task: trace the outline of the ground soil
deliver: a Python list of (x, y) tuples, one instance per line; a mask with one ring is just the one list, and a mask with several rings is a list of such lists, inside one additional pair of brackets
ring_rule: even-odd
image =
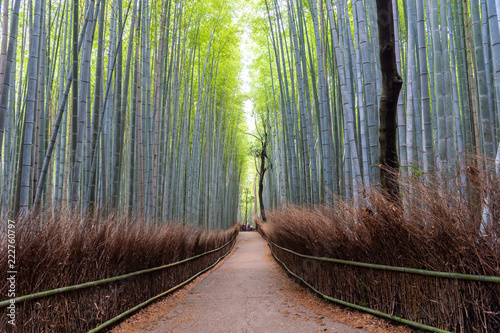
[(242, 232), (231, 255), (211, 271), (202, 276), (183, 289), (139, 312), (114, 329), (113, 333), (160, 332), (315, 332), (368, 332), (409, 333), (414, 331), (409, 328), (392, 324), (382, 319), (360, 312), (348, 309), (323, 301), (307, 289), (293, 282), (274, 260), (266, 243), (257, 232)]

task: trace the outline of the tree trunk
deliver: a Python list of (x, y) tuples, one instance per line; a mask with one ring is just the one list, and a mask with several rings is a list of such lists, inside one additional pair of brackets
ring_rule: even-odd
[(397, 104), (398, 98), (402, 85), (402, 79), (397, 70), (395, 47), (392, 0), (377, 0), (377, 10), (379, 34), (379, 49), (381, 65), (382, 79), (382, 92), (379, 111), (380, 121), (379, 137), (380, 147), (380, 177), (382, 190), (390, 201), (400, 206), (398, 178), (399, 165), (397, 149), (397, 136), (396, 138), (397, 124), (396, 118), (397, 112)]
[(260, 154), (261, 164), (260, 162), (259, 179), (259, 186), (258, 193), (260, 208), (261, 217), (264, 222), (267, 220), (265, 212), (263, 197), (263, 186), (264, 176), (267, 169), (265, 166), (267, 155), (266, 151), (268, 142), (267, 141), (267, 134), (263, 143), (262, 150)]

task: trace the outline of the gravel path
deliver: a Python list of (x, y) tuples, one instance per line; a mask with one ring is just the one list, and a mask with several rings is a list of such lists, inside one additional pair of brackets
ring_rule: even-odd
[[(154, 309), (131, 318), (117, 328), (114, 332), (231, 332), (386, 332), (408, 332), (393, 327), (385, 322), (366, 315), (337, 308), (332, 316), (332, 310), (328, 311), (330, 305), (321, 301), (306, 290), (293, 282), (283, 271), (274, 260), (266, 243), (257, 232), (244, 232), (240, 234), (233, 254), (218, 268), (198, 282), (187, 288), (184, 294), (175, 295), (162, 306), (161, 302), (150, 307)], [(344, 317), (357, 317), (349, 320)], [(349, 325), (338, 322), (339, 319)]]

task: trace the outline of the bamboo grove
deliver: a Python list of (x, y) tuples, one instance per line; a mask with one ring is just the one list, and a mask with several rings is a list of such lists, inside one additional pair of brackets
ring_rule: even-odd
[(0, 102), (0, 197), (2, 218), (26, 213), (32, 208), (51, 207), (55, 211), (64, 205), (83, 215), (93, 212), (126, 214), (130, 216), (146, 216), (150, 221), (171, 220), (187, 221), (206, 228), (228, 228), (236, 220), (243, 155), (237, 150), (243, 137), (239, 129), (242, 119), (238, 76), (240, 63), (239, 30), (233, 4), (217, 1), (86, 0), (48, 0), (12, 1), (4, 0), (2, 6), (2, 34), (0, 76), (1, 91)]
[[(261, 12), (253, 22), (258, 55), (253, 69), (256, 79), (253, 86), (256, 109), (263, 126), (272, 132), (268, 153), (272, 166), (266, 178), (265, 200), (270, 207), (279, 207), (289, 202), (304, 205), (332, 202), (332, 194), (344, 197), (356, 204), (363, 204), (368, 191), (379, 188), (379, 120), (378, 113), (382, 86), (375, 1), (345, 0), (332, 1), (265, 0), (257, 2)], [(499, 127), (500, 109), (500, 47), (499, 18), (500, 2), (493, 0), (454, 1), (422, 0), (393, 0), (397, 66), (404, 80), (397, 111), (397, 135), (401, 174), (410, 177), (424, 177), (433, 182), (443, 183), (452, 176), (460, 175), (456, 184), (450, 184), (460, 193), (467, 194), (467, 167), (495, 173), (495, 163), (480, 163), (469, 156), (481, 156), (500, 165)]]

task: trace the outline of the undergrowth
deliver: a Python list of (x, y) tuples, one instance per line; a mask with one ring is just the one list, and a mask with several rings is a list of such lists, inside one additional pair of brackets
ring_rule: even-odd
[[(226, 231), (208, 232), (179, 224), (151, 225), (144, 221), (121, 218), (119, 223), (112, 214), (103, 220), (98, 218), (81, 219), (62, 209), (57, 214), (47, 211), (37, 217), (16, 223), (17, 294), (19, 296), (121, 275), (178, 261), (219, 247), (230, 241), (239, 231), (238, 225)], [(6, 309), (0, 309), (0, 327), (17, 332), (84, 332), (152, 297), (171, 288), (209, 266), (230, 249), (230, 244), (220, 250), (181, 265), (107, 284), (16, 304), (16, 327), (7, 324)], [(0, 256), (1, 280), (6, 282), (7, 256)], [(0, 240), (1, 253), (7, 253), (6, 233), (2, 233)], [(6, 298), (8, 283), (1, 283), (0, 293)]]
[[(310, 208), (288, 206), (284, 209), (268, 212), (268, 223), (257, 223), (261, 233), (272, 242), (289, 249), (307, 255), (394, 266), (479, 275), (500, 276), (500, 180), (498, 176), (469, 168), (466, 188), (460, 188), (458, 179), (449, 179), (436, 183), (414, 176), (404, 180), (402, 194), (403, 210), (390, 203), (374, 189), (366, 189), (367, 197), (364, 205), (355, 205), (337, 197), (333, 205)], [(274, 253), (293, 271), (326, 295), (414, 321), (456, 332), (500, 332), (500, 284), (450, 279), (364, 268), (305, 259), (271, 246)], [(485, 205), (491, 214), (488, 224), (483, 216)]]

